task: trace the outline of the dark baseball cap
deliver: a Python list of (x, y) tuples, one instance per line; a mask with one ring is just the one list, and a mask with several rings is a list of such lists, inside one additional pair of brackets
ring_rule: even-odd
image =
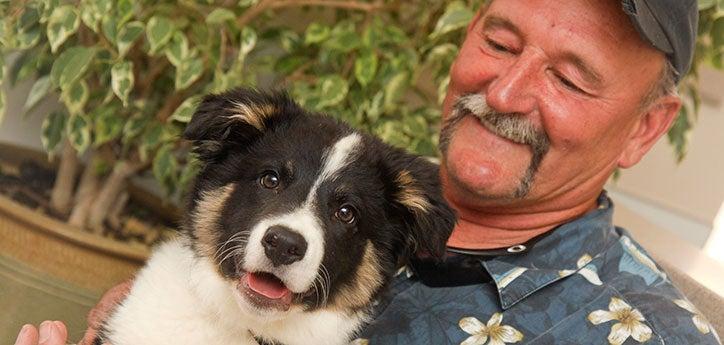
[(631, 19), (634, 25), (641, 35), (657, 49), (665, 53), (677, 73), (675, 77), (677, 84), (688, 71), (693, 59), (698, 23), (698, 9), (697, 0), (622, 0), (623, 10)]

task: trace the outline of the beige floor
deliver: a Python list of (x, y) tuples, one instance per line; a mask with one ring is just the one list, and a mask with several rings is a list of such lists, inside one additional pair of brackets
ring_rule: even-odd
[(16, 261), (0, 256), (0, 311), (0, 344), (13, 344), (20, 328), (27, 323), (38, 324), (44, 320), (63, 320), (68, 326), (70, 340), (76, 341), (80, 340), (86, 327), (85, 319), (90, 308), (100, 297), (72, 286), (35, 271)]

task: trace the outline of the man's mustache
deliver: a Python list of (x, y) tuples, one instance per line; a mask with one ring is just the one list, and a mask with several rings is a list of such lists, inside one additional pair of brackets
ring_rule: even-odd
[(517, 143), (531, 146), (534, 154), (541, 155), (548, 151), (550, 143), (548, 136), (544, 130), (535, 126), (525, 115), (516, 113), (501, 113), (488, 106), (485, 96), (480, 94), (467, 94), (458, 98), (454, 106), (452, 115), (450, 120), (455, 121), (466, 115), (472, 115), (478, 118), (487, 129), (497, 135)]

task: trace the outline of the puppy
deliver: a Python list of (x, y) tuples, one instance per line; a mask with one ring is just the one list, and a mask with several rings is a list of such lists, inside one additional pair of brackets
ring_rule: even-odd
[(264, 93), (243, 88), (204, 98), (183, 135), (191, 142), (204, 165), (191, 192), (182, 236), (157, 248), (146, 266), (138, 275), (128, 297), (114, 312), (102, 329), (98, 343), (107, 342), (113, 345), (174, 344), (346, 344), (371, 317), (375, 301), (380, 298), (394, 273), (414, 250), (441, 256), (455, 222), (454, 214), (441, 195), (437, 167), (426, 160), (403, 152), (331, 118), (307, 112), (282, 93)]

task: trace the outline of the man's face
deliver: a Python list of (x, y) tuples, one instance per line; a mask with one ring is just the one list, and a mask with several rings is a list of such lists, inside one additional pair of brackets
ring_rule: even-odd
[[(443, 110), (446, 123), (441, 140), (444, 144), (442, 175), (449, 199), (456, 203), (475, 207), (537, 205), (566, 196), (566, 203), (594, 199), (616, 166), (631, 166), (630, 156), (637, 148), (632, 139), (640, 127), (641, 100), (658, 78), (664, 62), (663, 56), (645, 43), (638, 35), (616, 0), (506, 0), (493, 2), (473, 22), (451, 71), (451, 80)], [(469, 114), (471, 106), (462, 111), (455, 111), (455, 106), (465, 94), (479, 97), (471, 103), (485, 101), (496, 119), (511, 118), (496, 125)], [(504, 133), (522, 129), (536, 133), (547, 142), (536, 144), (511, 138)]]

